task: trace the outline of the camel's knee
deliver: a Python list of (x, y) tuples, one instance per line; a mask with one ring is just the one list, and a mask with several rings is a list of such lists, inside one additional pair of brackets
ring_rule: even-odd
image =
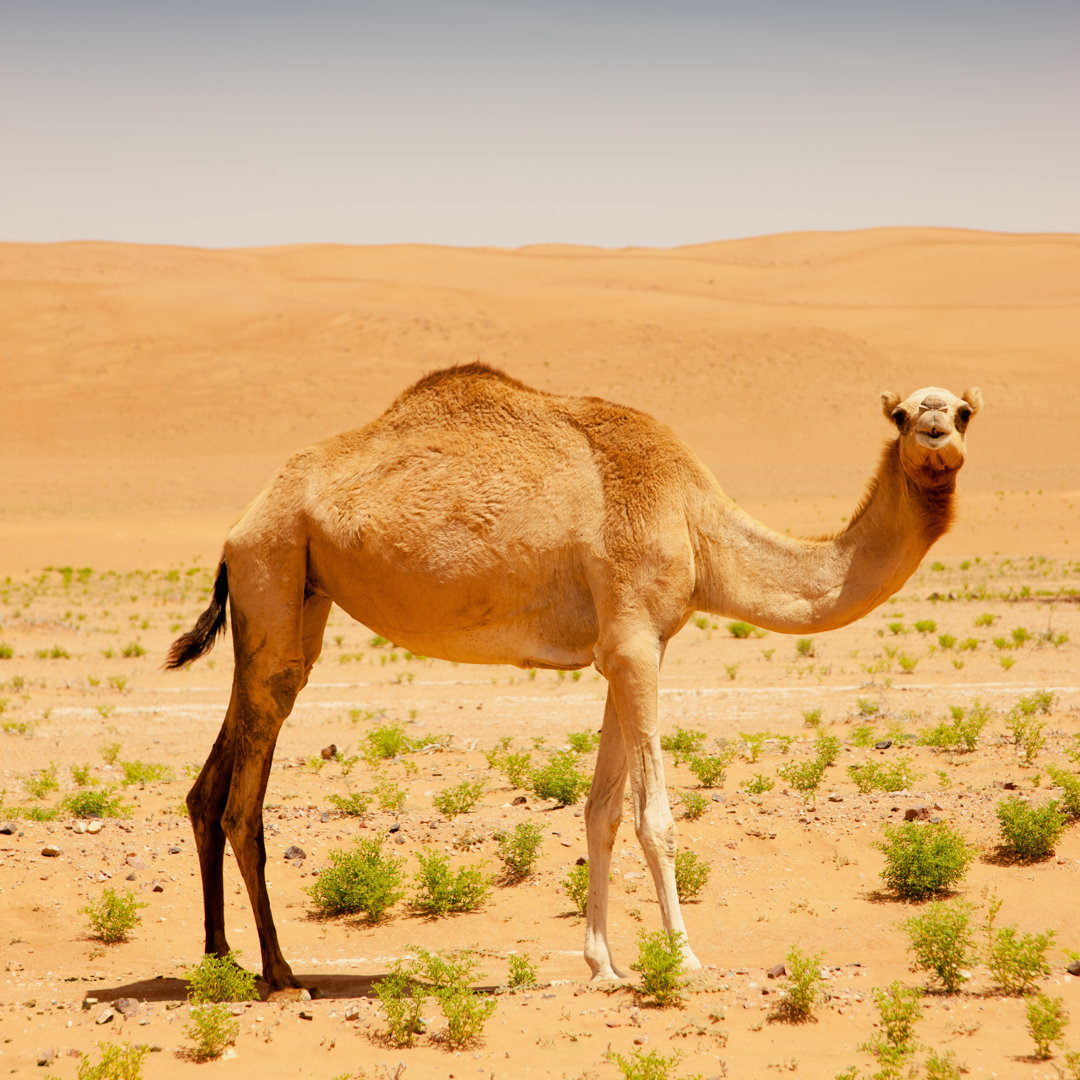
[(587, 835), (601, 837), (610, 845), (614, 840), (623, 817), (623, 807), (621, 797), (617, 799), (594, 798), (590, 796), (585, 805), (584, 816)]

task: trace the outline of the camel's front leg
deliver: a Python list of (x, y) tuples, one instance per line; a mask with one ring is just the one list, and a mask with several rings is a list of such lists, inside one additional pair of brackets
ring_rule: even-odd
[(659, 734), (657, 697), (660, 649), (659, 643), (638, 639), (616, 645), (604, 658), (604, 665), (624, 739), (633, 801), (635, 829), (656, 888), (664, 929), (684, 934), (684, 968), (695, 969), (701, 966), (689, 945), (679, 903), (675, 878), (676, 829), (667, 796)]
[(611, 955), (607, 932), (609, 877), (613, 844), (623, 813), (623, 800), (627, 770), (625, 748), (612, 693), (609, 688), (606, 704), (596, 767), (585, 812), (589, 865), (589, 884), (586, 914), (587, 919), (585, 957), (595, 979), (612, 979), (624, 977), (626, 973), (616, 968)]

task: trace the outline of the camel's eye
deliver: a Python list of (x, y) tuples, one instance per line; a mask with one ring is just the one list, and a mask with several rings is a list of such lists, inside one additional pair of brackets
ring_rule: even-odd
[(972, 409), (967, 406), (961, 406), (957, 411), (957, 420), (960, 425), (964, 426), (970, 421), (972, 414)]
[(901, 407), (897, 407), (892, 413), (892, 420), (898, 429), (902, 429), (907, 417), (905, 410)]

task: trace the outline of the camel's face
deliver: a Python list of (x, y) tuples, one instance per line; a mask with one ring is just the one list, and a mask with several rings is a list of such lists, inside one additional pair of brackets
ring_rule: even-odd
[(939, 486), (948, 481), (963, 464), (965, 455), (965, 432), (970, 421), (981, 406), (982, 398), (979, 388), (969, 389), (959, 398), (947, 390), (935, 387), (929, 387), (917, 391), (902, 402), (896, 393), (883, 393), (881, 397), (884, 413), (899, 431), (900, 454), (905, 470), (912, 479), (925, 486)]

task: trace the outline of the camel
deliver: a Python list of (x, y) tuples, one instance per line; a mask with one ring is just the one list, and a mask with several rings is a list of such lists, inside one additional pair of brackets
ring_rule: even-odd
[[(811, 634), (846, 625), (892, 597), (951, 523), (956, 474), (965, 459), (965, 430), (983, 400), (977, 387), (958, 397), (940, 387), (880, 396), (885, 415), (895, 428), (862, 501), (842, 532), (824, 539), (795, 539), (769, 530), (735, 505), (710, 472), (668, 427), (642, 412), (593, 397), (567, 397), (539, 391), (481, 363), (430, 373), (398, 397), (378, 420), (298, 452), (255, 499), (226, 537), (209, 607), (171, 649), (165, 666), (178, 669), (209, 650), (231, 614), (235, 666), (229, 705), (218, 737), (186, 800), (201, 862), (206, 953), (227, 956), (222, 855), (228, 838), (250, 897), (260, 942), (263, 978), (275, 994), (300, 987), (279, 946), (266, 886), (262, 806), (277, 735), (317, 660), (331, 603), (401, 648), (450, 661), (572, 670), (594, 665), (608, 683), (597, 762), (585, 810), (589, 870), (584, 956), (594, 979), (623, 978), (608, 948), (608, 872), (629, 776), (635, 829), (658, 895), (664, 928), (686, 935), (674, 878), (676, 830), (667, 798), (658, 729), (658, 678), (667, 643), (698, 610), (790, 634)], [(686, 967), (701, 966), (686, 941)]]

